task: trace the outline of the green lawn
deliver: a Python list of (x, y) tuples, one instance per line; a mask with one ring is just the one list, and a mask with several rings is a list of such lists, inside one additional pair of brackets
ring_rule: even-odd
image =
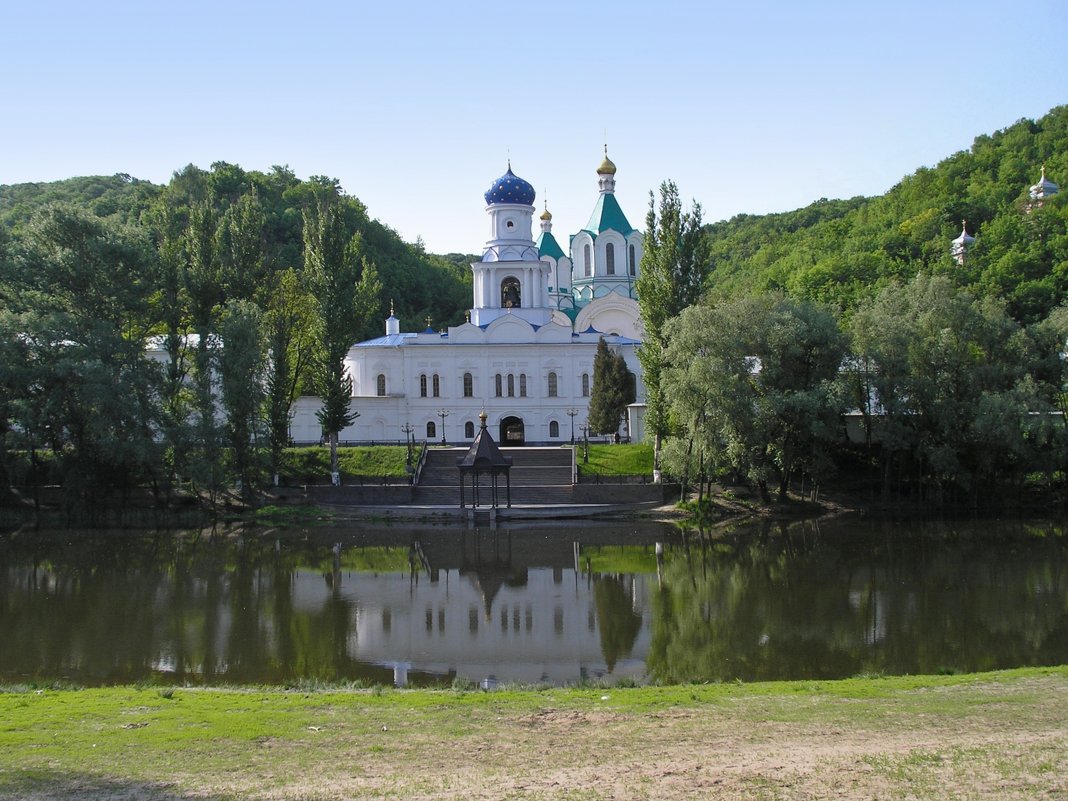
[(293, 799), (374, 798), (421, 799), (814, 799), (1050, 799), (1068, 797), (1068, 667), (982, 674), (770, 683), (480, 691), (367, 689), (287, 690), (267, 688), (213, 689), (138, 687), (60, 690), (17, 687), (0, 690), (0, 799)]
[[(406, 448), (402, 446), (339, 447), (339, 467), (343, 478), (354, 476), (379, 477), (405, 477)], [(312, 447), (287, 448), (283, 455), (282, 475), (288, 480), (295, 483), (305, 483), (324, 480), (330, 474), (329, 447)]]
[(583, 463), (583, 446), (580, 442), (576, 447), (576, 457), (580, 475), (624, 476), (635, 475), (651, 476), (653, 468), (653, 446), (644, 443), (632, 444), (589, 444), (589, 463)]

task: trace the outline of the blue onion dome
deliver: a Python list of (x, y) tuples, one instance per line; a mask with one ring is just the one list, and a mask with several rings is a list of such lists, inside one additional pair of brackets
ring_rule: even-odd
[(532, 185), (513, 173), (509, 164), (507, 172), (495, 181), (488, 191), (484, 195), (485, 200), (488, 205), (506, 203), (533, 205), (535, 198), (535, 191)]

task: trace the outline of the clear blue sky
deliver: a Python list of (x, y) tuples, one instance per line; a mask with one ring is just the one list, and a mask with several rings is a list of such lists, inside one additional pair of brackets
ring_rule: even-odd
[(596, 198), (596, 175), (605, 137), (618, 170), (617, 194), (633, 225), (642, 227), (649, 191), (670, 177), (685, 197), (702, 202), (705, 220), (796, 208), (817, 199), (884, 193), (905, 175), (970, 146), (973, 138), (1068, 102), (1068, 1), (879, 2), (556, 2), (255, 2), (64, 2), (3, 0), (0, 11), (0, 184), (122, 172), (164, 184), (183, 165), (229, 161), (254, 170), (287, 163), (300, 177), (328, 174), (410, 242), (421, 235), (430, 251), (479, 252), (487, 231), (481, 193), (511, 164), (549, 203), (559, 241), (585, 224)]

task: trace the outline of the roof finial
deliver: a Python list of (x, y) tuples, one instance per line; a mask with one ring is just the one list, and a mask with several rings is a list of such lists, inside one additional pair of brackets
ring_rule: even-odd
[(430, 315), (427, 315), (426, 320), (427, 327), (428, 329), (432, 329), (432, 319)]
[(393, 297), (392, 299), (391, 297), (390, 306), (390, 316), (395, 316), (394, 303)]

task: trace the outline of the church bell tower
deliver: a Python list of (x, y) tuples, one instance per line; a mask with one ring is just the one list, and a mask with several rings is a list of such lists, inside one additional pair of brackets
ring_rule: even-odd
[(496, 180), (484, 196), (490, 223), (490, 237), (485, 244), (481, 261), (473, 263), (473, 302), (471, 323), (483, 326), (504, 315), (513, 315), (539, 327), (551, 321), (551, 309), (548, 302), (548, 266), (541, 261), (532, 234), (535, 192), (531, 184), (514, 174), (509, 163), (507, 172)]

